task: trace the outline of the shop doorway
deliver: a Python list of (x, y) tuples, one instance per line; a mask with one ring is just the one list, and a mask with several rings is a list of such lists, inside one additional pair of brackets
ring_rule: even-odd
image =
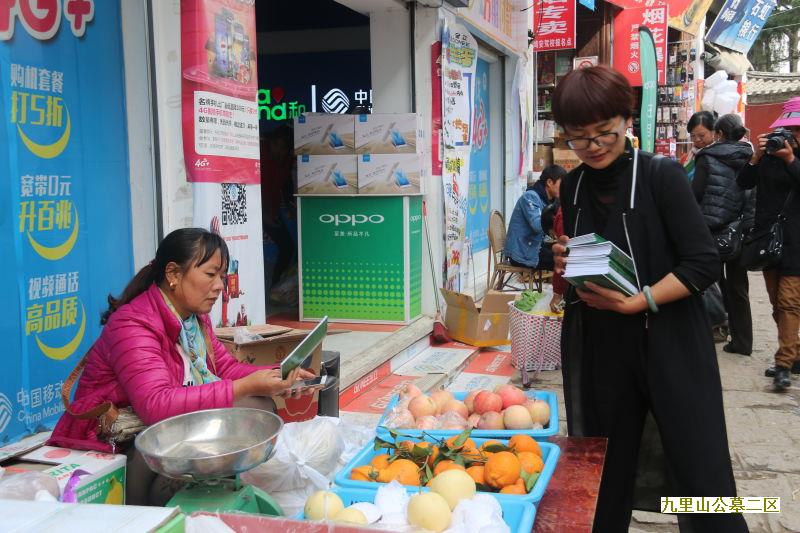
[(296, 313), (299, 299), (297, 264), (296, 158), (293, 149), (293, 125), (295, 117), (308, 112), (340, 113), (369, 112), (372, 104), (369, 18), (332, 0), (295, 0), (291, 2), (260, 2), (256, 4), (258, 43), (259, 110), (261, 139), (262, 198), (262, 217), (264, 244), (265, 298), (267, 316), (285, 312)]

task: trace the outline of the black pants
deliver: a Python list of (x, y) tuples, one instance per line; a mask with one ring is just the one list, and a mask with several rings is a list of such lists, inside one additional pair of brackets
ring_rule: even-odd
[(739, 264), (738, 260), (723, 263), (720, 284), (726, 311), (728, 315), (728, 322), (731, 339), (731, 345), (740, 351), (749, 354), (752, 350), (753, 338), (752, 319), (749, 298), (749, 284), (747, 270)]
[[(708, 417), (694, 402), (707, 400), (703, 386), (672, 372), (672, 362), (650, 360), (647, 353), (647, 339), (644, 315), (625, 316), (609, 312), (589, 310), (584, 314), (583, 370), (581, 378), (583, 417), (587, 436), (608, 437), (608, 444), (593, 530), (598, 533), (628, 532), (636, 488), (642, 489), (643, 482), (653, 478), (669, 479), (673, 494), (663, 487), (654, 487), (653, 496), (735, 496), (735, 491), (723, 415)], [(682, 531), (733, 533), (748, 531), (741, 515), (693, 514), (681, 518)], [(648, 413), (652, 414), (655, 425), (642, 442)], [(640, 452), (643, 457), (653, 455), (656, 459), (640, 464)], [(653, 438), (659, 444), (657, 453), (651, 455)]]

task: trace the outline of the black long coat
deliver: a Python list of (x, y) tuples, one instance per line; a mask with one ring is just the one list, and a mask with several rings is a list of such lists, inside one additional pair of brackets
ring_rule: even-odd
[[(736, 495), (728, 448), (719, 371), (710, 326), (700, 292), (715, 282), (721, 272), (717, 250), (691, 191), (685, 172), (677, 162), (638, 152), (638, 171), (634, 179), (628, 169), (617, 194), (617, 201), (625, 204), (611, 213), (607, 228), (615, 224), (626, 231), (607, 237), (621, 247), (632, 252), (640, 286), (655, 284), (671, 272), (693, 293), (689, 297), (661, 306), (657, 314), (650, 313), (638, 322), (644, 330), (635, 332), (643, 338), (641, 359), (643, 382), (638, 384), (645, 392), (650, 413), (661, 429), (660, 439), (645, 429), (639, 460), (636, 507), (652, 510), (658, 506), (657, 496), (679, 495), (664, 485), (669, 476), (680, 495)], [(582, 365), (589, 364), (582, 353), (592, 340), (586, 337), (589, 324), (583, 324), (594, 316), (582, 302), (567, 304), (562, 333), (562, 355), (565, 396), (569, 435), (593, 437), (593, 407), (592, 387), (582, 376)], [(561, 193), (565, 233), (570, 236), (604, 231), (593, 224), (587, 183), (579, 184), (584, 167), (580, 166), (562, 180)], [(577, 302), (577, 295), (571, 289), (566, 302)], [(612, 350), (601, 357), (611, 358), (618, 355)], [(743, 521), (732, 529), (742, 530)]]

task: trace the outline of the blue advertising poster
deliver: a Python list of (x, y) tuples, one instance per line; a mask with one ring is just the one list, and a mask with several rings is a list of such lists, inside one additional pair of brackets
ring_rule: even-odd
[(467, 237), (472, 244), (472, 251), (477, 252), (488, 248), (488, 232), (490, 213), (490, 154), (489, 121), (490, 117), (489, 98), (489, 63), (479, 58), (477, 64), (475, 85), (473, 139), (470, 160), (467, 221), (466, 232)]
[(721, 46), (746, 54), (752, 46), (770, 15), (777, 5), (776, 0), (727, 0), (706, 35), (706, 39)]
[(0, 197), (0, 247), (4, 255), (0, 270), (6, 288), (0, 312), (0, 337), (4, 342), (3, 369), (0, 373), (0, 447), (29, 434), (52, 427), (63, 411), (60, 386), (100, 333), (99, 319), (109, 293), (118, 294), (132, 274), (130, 209), (121, 34), (119, 2), (94, 2), (87, 0), (16, 1), (16, 8), (0, 14)]

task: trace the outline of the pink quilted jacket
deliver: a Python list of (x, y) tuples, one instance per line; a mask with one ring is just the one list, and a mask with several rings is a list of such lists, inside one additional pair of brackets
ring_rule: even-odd
[[(214, 334), (208, 316), (199, 317), (211, 338), (213, 357), (209, 355), (208, 367), (213, 373), (222, 379), (218, 382), (188, 387), (183, 387), (184, 363), (176, 347), (181, 324), (165, 303), (158, 287), (154, 284), (146, 291), (113, 313), (97, 341), (88, 353), (86, 366), (79, 380), (72, 407), (74, 413), (84, 412), (109, 400), (119, 408), (131, 406), (145, 424), (149, 425), (172, 416), (205, 409), (233, 407), (233, 381), (263, 368), (239, 362), (232, 357)], [(111, 446), (98, 438), (96, 419), (80, 420), (65, 412), (54, 429), (48, 444), (70, 448), (111, 452)]]

